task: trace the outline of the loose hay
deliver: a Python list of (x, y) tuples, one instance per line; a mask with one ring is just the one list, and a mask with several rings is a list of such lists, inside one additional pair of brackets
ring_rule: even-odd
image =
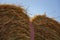
[(30, 35), (29, 27), (29, 23), (28, 25), (29, 21), (29, 18), (25, 11), (24, 10), (24, 9), (19, 6), (11, 5), (0, 5), (0, 40), (30, 40), (30, 36), (29, 33)]

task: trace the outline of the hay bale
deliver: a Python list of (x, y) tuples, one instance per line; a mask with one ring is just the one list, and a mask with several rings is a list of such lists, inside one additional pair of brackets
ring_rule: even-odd
[[(49, 18), (43, 15), (42, 16), (40, 15), (36, 16), (33, 20), (30, 20), (28, 15), (25, 13), (28, 13), (24, 10), (25, 9), (20, 6), (11, 5), (3, 4), (4, 5), (0, 5), (0, 40), (30, 40), (34, 38), (34, 40), (60, 40), (60, 30), (59, 32), (60, 28), (60, 23), (59, 23), (51, 18)], [(33, 33), (33, 35), (32, 37), (30, 33)], [(32, 24), (32, 27), (29, 26), (31, 26)], [(31, 25), (30, 24), (31, 22)], [(34, 27), (34, 30), (33, 29)], [(33, 31), (32, 31), (32, 30), (33, 30)], [(34, 33), (33, 32), (34, 31)]]
[(35, 17), (32, 21), (33, 26), (35, 30), (34, 29), (35, 33), (35, 38), (34, 36), (35, 40), (60, 40), (60, 24), (56, 21), (51, 18), (45, 17), (47, 16), (39, 15)]
[(0, 40), (30, 40), (30, 34), (29, 36), (30, 32), (29, 29), (29, 25), (28, 22), (29, 24), (29, 19), (28, 15), (27, 15), (25, 10), (19, 6), (12, 5), (8, 5), (2, 4), (4, 5), (0, 5)]

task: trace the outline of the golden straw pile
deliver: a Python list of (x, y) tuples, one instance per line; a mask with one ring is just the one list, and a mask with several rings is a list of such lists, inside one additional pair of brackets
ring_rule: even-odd
[(24, 14), (26, 13), (23, 8), (22, 9), (19, 5), (19, 7), (14, 5), (0, 5), (0, 40), (30, 40), (30, 33), (28, 23), (29, 23), (29, 19), (27, 15), (28, 14)]
[(32, 21), (34, 21), (32, 23), (34, 27), (35, 31), (34, 29), (35, 33), (35, 40), (60, 40), (60, 24), (51, 18), (49, 18), (44, 15), (40, 16), (42, 15), (40, 15), (36, 16)]
[(34, 40), (60, 40), (60, 24), (56, 21), (51, 18), (49, 18), (43, 15), (39, 15), (33, 18), (35, 19), (32, 19), (32, 23), (30, 20), (29, 16), (25, 13), (28, 13), (24, 10), (25, 9), (20, 6), (10, 5), (5, 4), (1, 4), (0, 7), (0, 40), (30, 40), (31, 39), (30, 34), (31, 36), (30, 31), (29, 25), (30, 26), (29, 24), (31, 22), (32, 24), (33, 26), (31, 27), (34, 27)]

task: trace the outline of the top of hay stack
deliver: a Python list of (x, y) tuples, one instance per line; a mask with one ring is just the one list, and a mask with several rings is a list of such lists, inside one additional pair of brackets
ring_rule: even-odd
[(10, 5), (3, 4), (1, 5), (0, 6), (0, 40), (30, 40), (30, 36), (29, 35), (30, 33), (29, 29), (29, 25), (28, 22), (29, 24), (29, 19), (28, 15), (27, 15), (25, 10), (20, 6)]

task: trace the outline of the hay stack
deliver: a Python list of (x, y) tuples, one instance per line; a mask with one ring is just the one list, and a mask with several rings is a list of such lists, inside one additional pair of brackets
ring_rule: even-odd
[[(21, 6), (15, 6), (15, 5), (0, 5), (0, 40), (30, 40), (34, 38), (34, 40), (60, 40), (60, 24), (56, 21), (43, 15), (41, 16), (41, 15), (36, 16), (31, 22), (28, 15), (26, 14), (26, 11), (23, 8), (21, 8)], [(33, 30), (34, 27), (34, 34), (32, 30)], [(31, 36), (31, 34), (34, 36)], [(29, 25), (31, 23), (31, 25)], [(32, 25), (32, 27), (30, 27)], [(31, 28), (32, 28), (32, 29)], [(30, 33), (31, 33), (31, 34)], [(33, 34), (32, 33), (33, 33)]]
[(43, 15), (41, 15), (43, 16), (39, 15), (37, 16), (32, 20), (33, 22), (32, 21), (35, 31), (34, 29), (35, 33), (35, 40), (60, 40), (60, 24), (51, 18), (49, 18)]
[(29, 27), (28, 22), (29, 24), (29, 19), (28, 15), (27, 15), (25, 10), (19, 6), (20, 7), (13, 5), (0, 5), (0, 40), (30, 40), (30, 36), (29, 33), (30, 35)]

